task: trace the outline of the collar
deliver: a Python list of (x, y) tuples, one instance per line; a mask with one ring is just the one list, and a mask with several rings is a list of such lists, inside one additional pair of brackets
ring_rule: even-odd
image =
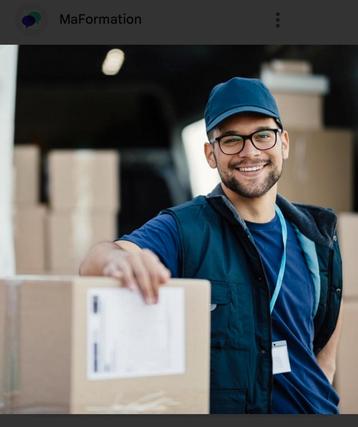
[[(333, 210), (310, 205), (292, 203), (279, 194), (277, 194), (276, 202), (283, 213), (286, 219), (295, 224), (302, 233), (307, 237), (317, 243), (325, 246), (332, 247), (334, 242), (336, 230), (337, 218)], [(224, 193), (220, 183), (205, 198), (210, 202), (217, 202), (224, 204), (237, 221), (246, 229), (247, 227), (244, 220), (242, 219), (234, 206)]]

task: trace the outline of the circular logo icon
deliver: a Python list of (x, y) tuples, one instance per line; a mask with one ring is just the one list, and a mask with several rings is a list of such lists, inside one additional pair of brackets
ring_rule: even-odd
[(16, 17), (17, 23), (17, 27), (21, 32), (27, 36), (34, 36), (37, 34), (42, 33), (46, 26), (47, 21), (45, 12), (39, 4), (37, 7), (36, 3), (34, 4), (24, 5), (18, 9)]
[(31, 12), (24, 16), (23, 15), (22, 22), (22, 23), (25, 27), (26, 28), (32, 27), (34, 25), (39, 25), (41, 21), (41, 14), (37, 11), (31, 11)]

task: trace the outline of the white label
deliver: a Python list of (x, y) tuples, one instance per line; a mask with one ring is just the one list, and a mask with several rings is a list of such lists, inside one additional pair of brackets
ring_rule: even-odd
[(154, 375), (180, 374), (185, 372), (185, 312), (184, 289), (162, 287), (159, 292), (159, 303), (152, 305), (146, 305), (139, 293), (120, 288), (92, 289), (88, 291), (88, 324), (87, 342), (88, 348), (87, 369), (88, 379), (101, 379), (135, 377)]
[(273, 374), (277, 374), (291, 372), (287, 346), (287, 342), (284, 340), (280, 341), (272, 342), (272, 352)]

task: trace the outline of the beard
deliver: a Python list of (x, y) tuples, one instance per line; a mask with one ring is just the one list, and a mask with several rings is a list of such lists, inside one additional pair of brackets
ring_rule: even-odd
[(283, 162), (281, 168), (277, 167), (273, 167), (273, 165), (271, 162), (264, 167), (266, 168), (271, 168), (268, 174), (264, 180), (260, 182), (245, 183), (241, 183), (234, 175), (235, 168), (231, 167), (227, 173), (225, 173), (218, 168), (218, 171), (223, 184), (232, 191), (242, 197), (249, 198), (257, 198), (262, 196), (268, 192), (278, 181), (282, 174), (283, 166)]

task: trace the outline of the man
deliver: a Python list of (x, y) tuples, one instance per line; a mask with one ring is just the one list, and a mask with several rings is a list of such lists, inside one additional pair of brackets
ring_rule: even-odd
[(207, 197), (200, 196), (187, 203), (166, 210), (137, 230), (114, 243), (104, 242), (94, 247), (81, 265), (80, 273), (87, 275), (106, 275), (121, 278), (127, 287), (140, 290), (147, 303), (155, 303), (158, 298), (158, 288), (172, 276), (209, 279), (212, 285), (211, 312), (211, 380), (210, 407), (212, 413), (310, 413), (337, 414), (338, 397), (332, 385), (340, 324), (337, 320), (340, 309), (342, 281), (340, 253), (335, 232), (336, 218), (331, 210), (294, 204), (277, 194), (277, 184), (289, 153), (289, 135), (283, 128), (276, 102), (267, 88), (259, 80), (236, 77), (218, 85), (212, 90), (205, 111), (205, 119), (209, 142), (205, 144), (205, 153), (209, 166), (218, 169), (222, 182)]

